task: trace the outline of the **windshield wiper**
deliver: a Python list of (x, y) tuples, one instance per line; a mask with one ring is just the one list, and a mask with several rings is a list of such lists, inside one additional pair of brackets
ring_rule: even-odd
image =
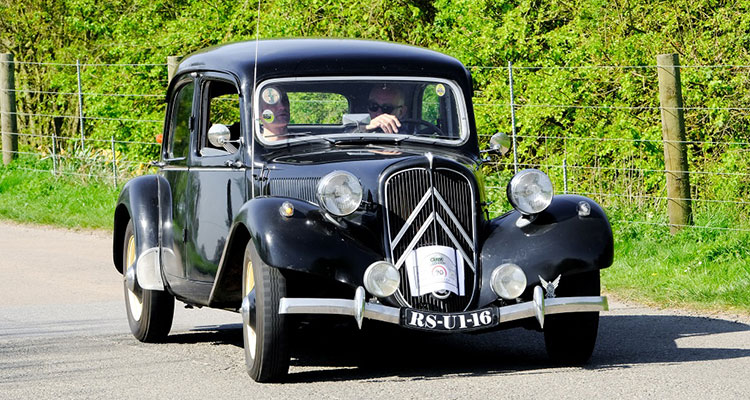
[[(332, 139), (314, 134), (311, 132), (297, 132), (289, 133), (289, 132), (283, 136), (290, 137), (296, 137), (300, 136), (307, 137), (311, 137), (319, 140), (323, 140), (331, 144), (335, 144), (336, 142)], [(286, 143), (289, 144), (289, 142)]]

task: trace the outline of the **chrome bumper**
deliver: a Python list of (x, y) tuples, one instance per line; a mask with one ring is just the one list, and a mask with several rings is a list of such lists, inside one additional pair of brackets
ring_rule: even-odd
[[(364, 288), (358, 287), (354, 300), (340, 299), (314, 298), (281, 298), (279, 314), (330, 314), (354, 316), (360, 328), (363, 318), (372, 319), (395, 324), (401, 324), (401, 309), (374, 303), (365, 303)], [(600, 296), (545, 298), (541, 287), (537, 286), (533, 291), (533, 301), (495, 308), (499, 323), (503, 323), (526, 318), (536, 317), (543, 329), (545, 315), (576, 312), (591, 312), (608, 311), (607, 297)]]

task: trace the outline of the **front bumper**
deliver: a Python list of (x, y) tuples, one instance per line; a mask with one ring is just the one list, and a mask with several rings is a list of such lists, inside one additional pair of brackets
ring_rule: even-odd
[[(356, 291), (354, 300), (342, 299), (316, 298), (281, 298), (279, 314), (329, 314), (354, 316), (360, 328), (364, 317), (389, 323), (404, 325), (401, 318), (401, 308), (386, 306), (380, 304), (365, 302), (365, 290), (361, 286)], [(608, 305), (607, 298), (603, 296), (545, 298), (543, 289), (539, 286), (534, 288), (532, 301), (500, 307), (492, 307), (495, 313), (498, 324), (527, 318), (536, 317), (541, 327), (544, 328), (544, 316), (552, 314), (579, 312), (591, 312), (608, 311)]]

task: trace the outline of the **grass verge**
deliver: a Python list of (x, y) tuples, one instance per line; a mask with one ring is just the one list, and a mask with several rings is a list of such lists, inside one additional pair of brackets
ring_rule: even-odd
[(50, 173), (24, 170), (13, 167), (0, 167), (0, 218), (23, 222), (54, 225), (69, 228), (81, 228), (112, 229), (114, 209), (119, 190), (109, 182), (72, 176), (54, 176)]
[[(668, 227), (642, 224), (619, 223), (612, 217), (615, 240), (614, 265), (602, 272), (602, 284), (606, 290), (625, 300), (633, 300), (667, 308), (679, 307), (707, 311), (724, 311), (750, 314), (750, 232), (736, 229), (748, 229), (747, 224), (743, 224), (731, 215), (729, 210), (717, 209), (715, 213), (706, 215), (705, 219), (695, 221), (695, 227), (688, 227), (672, 236)], [(705, 229), (698, 226), (716, 226), (723, 229)]]

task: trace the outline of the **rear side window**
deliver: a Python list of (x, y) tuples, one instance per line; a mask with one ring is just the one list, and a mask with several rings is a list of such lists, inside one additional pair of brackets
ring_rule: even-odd
[(167, 159), (179, 159), (186, 158), (189, 150), (191, 122), (193, 108), (192, 108), (194, 89), (194, 83), (190, 82), (180, 88), (174, 100), (174, 107), (172, 115), (172, 129), (167, 148)]

